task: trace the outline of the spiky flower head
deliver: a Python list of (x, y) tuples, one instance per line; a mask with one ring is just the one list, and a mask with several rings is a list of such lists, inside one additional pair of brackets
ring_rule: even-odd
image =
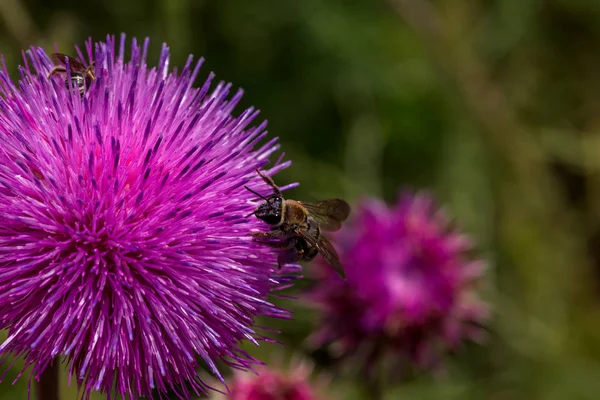
[(229, 385), (229, 393), (213, 396), (214, 400), (316, 400), (325, 399), (322, 394), (324, 391), (325, 381), (321, 375), (320, 379), (311, 379), (312, 367), (306, 360), (295, 359), (287, 366), (281, 364), (268, 367), (264, 366), (257, 369), (256, 373), (246, 372), (236, 372)]
[(452, 227), (449, 220), (428, 195), (406, 193), (391, 207), (376, 199), (364, 200), (354, 213), (354, 219), (339, 232), (334, 241), (347, 274), (347, 280), (343, 281), (329, 272), (328, 268), (319, 269), (319, 279), (311, 298), (322, 311), (320, 327), (310, 339), (316, 346), (334, 344), (338, 353), (343, 356), (359, 350), (373, 362), (384, 354), (396, 359), (407, 356), (420, 367), (434, 367), (444, 350), (455, 348), (464, 339), (474, 339), (481, 336), (479, 324), (487, 318), (487, 308), (477, 297), (474, 291), (486, 265), (480, 260), (473, 260), (469, 257), (474, 246), (469, 238)]
[[(247, 368), (256, 361), (237, 347), (243, 338), (254, 342), (262, 338), (252, 329), (255, 316), (285, 317), (289, 314), (266, 301), (270, 291), (292, 279), (289, 273), (274, 275), (275, 251), (253, 242), (249, 234), (264, 225), (248, 215), (256, 206), (244, 184), (266, 193), (269, 189), (253, 169), (263, 167), (278, 149), (277, 138), (257, 146), (266, 135), (264, 123), (250, 128), (258, 112), (250, 108), (237, 116), (231, 115), (242, 94), (229, 95), (231, 85), (220, 83), (211, 90), (212, 74), (200, 88), (192, 87), (203, 60), (193, 64), (191, 56), (179, 74), (169, 70), (169, 49), (163, 45), (157, 67), (147, 67), (148, 39), (141, 46), (133, 39), (129, 62), (125, 58), (125, 36), (118, 43), (110, 35), (105, 42), (86, 43), (87, 63), (94, 61), (96, 79), (82, 95), (59, 75), (47, 77), (54, 65), (41, 47), (28, 50), (18, 83), (11, 81), (4, 65), (0, 78), (0, 329), (8, 329), (8, 337), (0, 346), (0, 361), (10, 354), (22, 356), (36, 378), (55, 357), (67, 362), (69, 376), (75, 375), (85, 398), (94, 390), (130, 398), (175, 392), (185, 399), (206, 389), (195, 370), (202, 361), (220, 378), (215, 362), (222, 360), (234, 367)], [(289, 165), (280, 158), (266, 172), (273, 175)], [(83, 53), (77, 48), (80, 61), (86, 63)]]

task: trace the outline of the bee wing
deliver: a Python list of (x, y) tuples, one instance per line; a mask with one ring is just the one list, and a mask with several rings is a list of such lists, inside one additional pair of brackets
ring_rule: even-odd
[(79, 71), (87, 69), (82, 63), (78, 61), (74, 58), (69, 56), (62, 53), (53, 53), (49, 56), (54, 65), (59, 66), (66, 66), (68, 58), (69, 67), (70, 67), (71, 71)]
[(63, 66), (65, 65), (67, 56), (61, 53), (52, 53), (50, 56), (51, 61), (52, 61), (55, 66)]
[(336, 250), (328, 239), (320, 234), (319, 230), (314, 230), (310, 231), (305, 229), (300, 229), (298, 234), (307, 241), (310, 245), (314, 246), (327, 262), (341, 277), (345, 279), (345, 273)]
[(320, 228), (326, 231), (338, 231), (341, 227), (341, 223), (347, 219), (350, 213), (350, 207), (346, 201), (339, 199), (330, 199), (314, 202), (307, 202), (297, 201), (309, 211), (311, 217), (319, 224)]

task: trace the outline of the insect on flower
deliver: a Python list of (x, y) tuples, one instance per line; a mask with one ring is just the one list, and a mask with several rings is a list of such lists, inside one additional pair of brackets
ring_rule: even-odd
[[(253, 236), (259, 241), (282, 250), (278, 257), (278, 266), (299, 261), (310, 261), (315, 258), (317, 254), (321, 254), (330, 266), (341, 276), (345, 276), (344, 270), (335, 249), (321, 231), (338, 231), (341, 227), (341, 223), (347, 219), (350, 213), (350, 206), (342, 199), (331, 199), (314, 202), (305, 202), (283, 198), (281, 191), (271, 178), (256, 170), (260, 177), (273, 189), (274, 193), (268, 197), (263, 196), (248, 187), (245, 188), (265, 201), (252, 214), (272, 226), (271, 231), (254, 233)], [(284, 239), (275, 243), (271, 239)]]
[[(299, 266), (287, 265), (282, 274), (274, 270), (279, 251), (248, 239), (248, 233), (264, 226), (261, 220), (246, 216), (255, 208), (248, 202), (256, 197), (243, 186), (263, 183), (254, 171), (257, 167), (273, 176), (291, 164), (279, 152), (277, 138), (267, 139), (266, 122), (256, 123), (259, 112), (254, 108), (236, 111), (244, 93), (225, 82), (215, 83), (213, 73), (198, 83), (204, 59), (190, 57), (178, 73), (171, 69), (169, 46), (163, 44), (156, 64), (148, 58), (149, 38), (140, 43), (134, 37), (128, 46), (125, 35), (98, 42), (86, 41), (85, 53), (77, 47), (78, 60), (59, 54), (50, 55), (35, 46), (26, 51), (20, 79), (14, 83), (0, 59), (0, 314), (0, 330), (7, 333), (0, 340), (0, 368), (11, 356), (23, 358), (23, 370), (31, 371), (30, 379), (40, 379), (50, 365), (64, 364), (65, 376), (74, 377), (82, 398), (89, 400), (92, 392), (106, 393), (108, 398), (149, 399), (172, 397), (188, 400), (208, 393), (211, 389), (197, 372), (200, 362), (223, 384), (222, 365), (246, 370), (261, 362), (241, 349), (241, 341), (249, 340), (256, 345), (269, 339), (254, 325), (257, 317), (289, 318), (291, 313), (270, 303), (271, 292), (294, 282)], [(80, 90), (65, 90), (57, 75), (47, 80), (48, 73), (67, 77), (68, 87)], [(0, 393), (6, 383), (0, 370)]]
[[(55, 66), (48, 75), (49, 78), (56, 73), (60, 73), (67, 74), (67, 65), (70, 72), (71, 84), (73, 88), (77, 88), (82, 96), (86, 90), (96, 78), (94, 71), (94, 65), (93, 61), (87, 68), (73, 57), (60, 53), (51, 53), (50, 58)], [(68, 76), (65, 80), (65, 84), (68, 89), (69, 86), (69, 80)]]

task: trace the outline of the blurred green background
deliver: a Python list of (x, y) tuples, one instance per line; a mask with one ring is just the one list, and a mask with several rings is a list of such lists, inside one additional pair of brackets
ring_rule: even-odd
[[(307, 200), (339, 196), (354, 202), (367, 194), (392, 200), (401, 188), (426, 188), (436, 194), (467, 232), (474, 236), (491, 267), (482, 292), (495, 311), (486, 346), (465, 345), (463, 351), (448, 357), (445, 375), (414, 374), (403, 381), (387, 382), (385, 399), (597, 399), (600, 385), (600, 2), (592, 0), (439, 0), (433, 3), (415, 0), (250, 1), (154, 0), (62, 1), (60, 5), (43, 0), (0, 0), (0, 50), (13, 74), (21, 60), (21, 49), (34, 43), (51, 51), (54, 41), (67, 54), (89, 36), (102, 41), (107, 33), (151, 38), (151, 60), (157, 60), (160, 44), (167, 41), (172, 51), (172, 65), (181, 67), (189, 53), (207, 58), (202, 77), (214, 70), (219, 78), (247, 90), (241, 107), (257, 106), (269, 123), (270, 134), (281, 138), (282, 148), (295, 163), (278, 177), (278, 182), (302, 182), (290, 195)], [(315, 314), (296, 302), (279, 301), (295, 311), (295, 321), (268, 321), (268, 325), (282, 329), (283, 346), (266, 346), (252, 352), (267, 361), (298, 355), (311, 359), (303, 344), (315, 321)], [(372, 399), (352, 373), (335, 375), (323, 370), (331, 379), (327, 391), (337, 399)], [(27, 378), (10, 385), (20, 369), (18, 362), (0, 385), (0, 399), (26, 399)], [(67, 388), (63, 378), (63, 399), (76, 399), (76, 388)], [(297, 292), (310, 283), (297, 284)]]

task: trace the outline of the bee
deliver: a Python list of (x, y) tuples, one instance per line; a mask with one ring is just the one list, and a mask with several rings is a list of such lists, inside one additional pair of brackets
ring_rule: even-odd
[(323, 236), (322, 231), (337, 231), (341, 228), (342, 222), (346, 220), (350, 213), (350, 206), (342, 199), (332, 199), (313, 202), (304, 202), (296, 200), (284, 199), (279, 188), (270, 177), (263, 174), (257, 169), (258, 174), (273, 190), (273, 194), (267, 197), (261, 195), (248, 187), (245, 188), (265, 201), (250, 215), (254, 215), (271, 226), (271, 230), (267, 232), (252, 233), (256, 240), (282, 250), (278, 257), (278, 263), (280, 267), (284, 264), (300, 261), (310, 261), (315, 258), (317, 254), (321, 254), (327, 262), (340, 276), (345, 277), (344, 270), (336, 250), (327, 238)]
[[(77, 88), (82, 96), (87, 88), (91, 85), (91, 82), (97, 80), (94, 71), (94, 63), (91, 63), (87, 68), (73, 57), (60, 53), (52, 53), (50, 58), (55, 66), (49, 73), (48, 78), (57, 73), (67, 73), (67, 60), (69, 65), (71, 85), (75, 88)], [(65, 78), (65, 84), (68, 89), (69, 86), (68, 78)]]

